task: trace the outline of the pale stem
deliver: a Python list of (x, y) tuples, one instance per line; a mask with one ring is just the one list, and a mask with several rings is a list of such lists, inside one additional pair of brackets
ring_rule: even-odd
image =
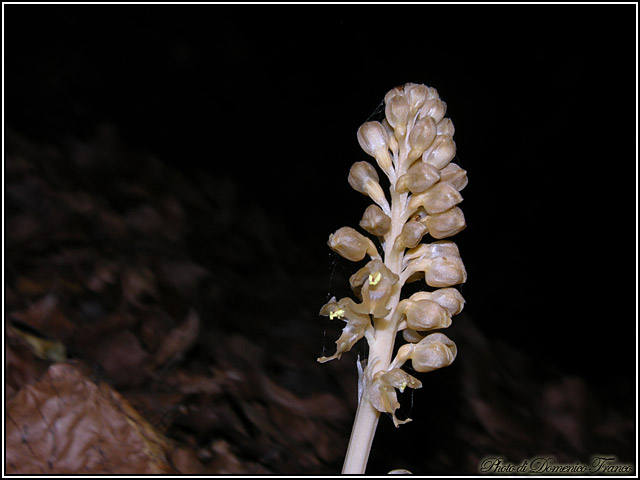
[(380, 413), (373, 407), (369, 401), (365, 402), (361, 400), (359, 403), (353, 428), (342, 472), (344, 474), (364, 474), (368, 460), (369, 454), (377, 426)]
[[(368, 392), (370, 381), (376, 372), (387, 369), (391, 361), (397, 328), (397, 319), (394, 319), (394, 314), (400, 298), (401, 285), (397, 285), (387, 305), (390, 311), (386, 317), (374, 319), (374, 339), (370, 344), (368, 364), (363, 374), (365, 378), (365, 388), (360, 398), (343, 468), (342, 474), (364, 474), (379, 418), (381, 413), (371, 404)], [(404, 252), (393, 251), (393, 246), (404, 225), (405, 207), (407, 194), (396, 194), (393, 181), (390, 186), (391, 200), (391, 230), (385, 237), (385, 265), (394, 273), (400, 276)], [(403, 172), (399, 161), (395, 177), (399, 177)], [(400, 147), (400, 161), (404, 156)]]
[[(360, 398), (342, 472), (344, 474), (364, 474), (380, 414), (378, 410), (374, 408), (369, 399), (367, 386)], [(383, 331), (376, 331), (376, 340), (369, 352), (369, 359), (374, 360), (369, 362), (364, 374), (367, 379), (371, 378), (373, 368), (377, 371), (388, 366), (393, 348), (395, 332), (388, 329)]]

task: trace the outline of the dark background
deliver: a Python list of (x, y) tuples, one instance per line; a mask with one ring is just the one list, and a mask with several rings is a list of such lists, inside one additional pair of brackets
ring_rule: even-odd
[[(129, 150), (157, 158), (169, 168), (192, 179), (208, 175), (235, 192), (231, 218), (259, 206), (264, 223), (254, 228), (275, 231), (296, 245), (295, 258), (287, 258), (286, 245), (276, 243), (267, 249), (291, 277), (285, 293), (257, 303), (256, 309), (280, 309), (297, 293), (296, 267), (317, 281), (310, 290), (306, 323), (297, 330), (307, 343), (327, 325), (313, 319), (328, 293), (340, 295), (343, 278), (334, 275), (335, 261), (325, 246), (327, 235), (343, 225), (356, 226), (367, 199), (349, 188), (346, 179), (351, 162), (367, 159), (356, 141), (356, 129), (372, 115), (388, 90), (409, 81), (436, 87), (456, 128), (457, 162), (468, 172), (469, 184), (463, 192), (467, 229), (453, 239), (458, 244), (470, 278), (461, 290), (467, 301), (464, 314), (491, 345), (506, 345), (528, 361), (528, 370), (514, 373), (513, 382), (530, 381), (532, 393), (548, 368), (584, 383), (601, 404), (632, 422), (634, 413), (636, 338), (634, 256), (635, 34), (633, 5), (530, 6), (464, 5), (377, 6), (49, 5), (6, 5), (5, 11), (5, 126), (36, 143), (65, 146), (72, 140), (91, 142), (106, 124)], [(251, 260), (247, 260), (243, 293), (249, 303), (253, 291), (278, 280), (253, 275)], [(419, 415), (420, 402), (427, 394), (420, 392), (416, 393), (411, 438), (417, 438), (434, 411)], [(393, 432), (382, 418), (380, 436), (389, 435), (387, 447), (403, 441), (402, 428)], [(580, 454), (606, 453), (607, 446), (593, 441)], [(382, 473), (391, 468), (377, 455), (370, 464)], [(332, 337), (315, 341), (317, 352), (333, 346)], [(444, 410), (463, 408), (440, 394)], [(340, 260), (337, 271), (355, 268)], [(450, 465), (448, 472), (473, 474)], [(207, 252), (193, 254), (206, 264)], [(457, 341), (455, 320), (449, 336)], [(461, 346), (458, 362), (464, 362), (465, 351)], [(10, 266), (13, 251), (4, 251)], [(201, 247), (215, 251), (215, 242)], [(108, 190), (109, 176), (100, 179)]]

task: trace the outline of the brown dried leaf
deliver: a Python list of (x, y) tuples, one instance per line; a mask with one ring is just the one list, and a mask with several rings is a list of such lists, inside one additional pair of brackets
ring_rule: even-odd
[(23, 388), (7, 405), (6, 442), (6, 473), (26, 474), (153, 474), (174, 472), (164, 457), (169, 447), (167, 440), (156, 432), (120, 395), (105, 383), (95, 384), (78, 368), (71, 364), (58, 363), (51, 366), (46, 374), (38, 383)]
[(183, 322), (169, 332), (154, 355), (152, 362), (152, 367), (161, 366), (171, 359), (182, 355), (189, 350), (197, 338), (200, 328), (200, 320), (198, 315), (195, 311), (191, 310)]

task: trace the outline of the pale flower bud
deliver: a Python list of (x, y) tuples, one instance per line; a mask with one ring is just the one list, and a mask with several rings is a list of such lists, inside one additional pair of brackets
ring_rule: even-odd
[(353, 164), (350, 170), (348, 178), (349, 183), (355, 190), (368, 196), (381, 205), (388, 205), (384, 192), (379, 184), (379, 178), (376, 170), (371, 164), (365, 161), (360, 161)]
[(391, 224), (391, 219), (376, 205), (370, 205), (365, 211), (359, 225), (365, 230), (370, 233), (377, 236), (384, 236), (389, 231)]
[(410, 191), (413, 193), (422, 193), (437, 182), (440, 180), (440, 172), (433, 166), (422, 162), (418, 162), (410, 167), (405, 174), (400, 177), (396, 183), (396, 191), (399, 193), (404, 193)]
[(436, 97), (425, 101), (424, 105), (418, 114), (418, 118), (430, 117), (437, 123), (443, 119), (446, 112), (446, 105), (443, 101)]
[(458, 191), (454, 186), (447, 182), (441, 181), (418, 196), (414, 197), (410, 203), (415, 209), (418, 200), (428, 214), (434, 214), (446, 211), (454, 207), (462, 201), (462, 197)]
[(375, 168), (369, 163), (365, 161), (362, 161), (353, 163), (348, 176), (348, 183), (357, 191), (366, 195), (367, 193), (367, 186), (370, 182), (377, 183), (379, 182), (379, 177)]
[(463, 230), (466, 226), (464, 214), (459, 207), (455, 207), (439, 214), (430, 215), (425, 218), (424, 222), (428, 229), (430, 235), (434, 238), (439, 239), (452, 236)]
[(417, 120), (409, 136), (409, 142), (412, 148), (408, 156), (408, 161), (411, 162), (419, 158), (423, 153), (433, 142), (436, 136), (436, 125), (434, 120), (430, 117), (424, 117), (424, 118)]
[(458, 255), (457, 257), (440, 257), (432, 259), (425, 270), (425, 281), (429, 286), (436, 287), (448, 287), (466, 282), (467, 277), (466, 270), (461, 259)]
[(430, 260), (431, 259), (443, 256), (460, 256), (458, 247), (454, 242), (445, 240), (443, 241), (439, 241), (428, 244), (422, 244), (417, 247), (412, 249), (406, 253), (405, 260), (422, 259)]
[(439, 241), (429, 244), (429, 249), (431, 258), (446, 257), (460, 257), (459, 247), (453, 241), (445, 240), (443, 241)]
[(405, 94), (411, 110), (411, 115), (414, 115), (422, 106), (427, 98), (428, 89), (425, 85), (411, 84), (406, 84), (404, 88)]
[(429, 299), (437, 303), (446, 309), (451, 317), (461, 312), (465, 304), (465, 300), (457, 289), (453, 288), (442, 288), (431, 292), (424, 292), (430, 295)]
[(467, 172), (460, 167), (454, 163), (450, 163), (440, 171), (441, 181), (450, 183), (459, 191), (463, 189), (468, 183)]
[(410, 108), (406, 98), (402, 95), (396, 95), (391, 97), (385, 108), (385, 113), (388, 123), (394, 128), (395, 132), (396, 138), (400, 139), (406, 134), (406, 126), (409, 118)]
[(427, 87), (428, 92), (427, 95), (427, 100), (434, 99), (438, 99), (440, 98), (438, 93), (436, 89), (432, 87)]
[(401, 234), (397, 237), (395, 246), (394, 247), (398, 249), (409, 248), (414, 248), (421, 240), (423, 236), (427, 231), (428, 227), (421, 222), (412, 220), (406, 223), (403, 228)]
[(412, 365), (415, 370), (419, 372), (429, 372), (450, 365), (455, 359), (457, 355), (457, 348), (454, 342), (445, 335), (440, 333), (435, 333), (427, 336), (414, 347), (410, 357), (412, 361)]
[(377, 250), (371, 240), (359, 233), (351, 227), (342, 227), (329, 236), (328, 244), (330, 248), (345, 258), (352, 261), (360, 261), (368, 254), (373, 257), (379, 257)]
[(438, 303), (431, 300), (425, 299), (416, 301), (409, 301), (405, 311), (407, 326), (412, 329), (421, 331), (434, 329), (447, 328), (452, 324), (451, 317), (446, 309)]
[[(456, 315), (462, 311), (465, 301), (464, 299), (457, 289), (453, 288), (441, 288), (431, 292), (421, 291), (415, 293), (408, 298), (399, 303), (400, 315), (404, 314), (408, 307), (413, 302), (418, 302), (426, 300), (433, 301), (445, 309), (450, 317)], [(420, 340), (409, 340), (407, 341), (416, 342)]]
[(450, 136), (442, 135), (438, 135), (431, 146), (423, 153), (422, 160), (426, 163), (433, 165), (435, 168), (440, 169), (444, 168), (448, 163), (452, 161), (455, 156), (456, 151), (456, 147), (454, 142)]
[(384, 98), (384, 102), (386, 106), (394, 96), (405, 94), (404, 93), (405, 85), (402, 86), (396, 87), (395, 87), (388, 92), (387, 93)]
[(424, 272), (425, 281), (429, 286), (438, 287), (449, 287), (466, 281), (466, 271), (460, 257), (459, 251), (455, 243), (448, 241), (441, 241), (428, 244), (423, 244), (408, 251), (405, 256), (405, 270), (402, 272), (404, 277), (413, 281), (417, 272)]
[(453, 123), (448, 117), (437, 122), (437, 135), (446, 135), (450, 137), (454, 137), (455, 129)]
[(392, 165), (392, 161), (389, 152), (389, 138), (383, 126), (378, 122), (366, 122), (358, 129), (357, 136), (360, 146), (366, 153), (375, 158), (381, 168), (386, 172)]

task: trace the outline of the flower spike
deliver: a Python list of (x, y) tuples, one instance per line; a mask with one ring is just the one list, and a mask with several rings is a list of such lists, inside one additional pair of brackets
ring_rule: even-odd
[[(464, 299), (453, 286), (466, 282), (467, 275), (458, 247), (448, 238), (463, 230), (466, 224), (460, 205), (463, 200), (461, 192), (468, 183), (467, 172), (453, 162), (456, 155), (453, 122), (445, 116), (447, 107), (434, 88), (409, 82), (388, 92), (385, 97), (385, 118), (381, 121), (366, 122), (357, 130), (357, 139), (364, 152), (374, 158), (379, 169), (388, 177), (390, 184), (387, 193), (381, 186), (375, 165), (363, 160), (355, 162), (349, 171), (348, 182), (353, 189), (371, 198), (373, 202), (364, 212), (359, 225), (372, 239), (350, 227), (342, 227), (329, 237), (330, 248), (350, 261), (359, 262), (369, 257), (368, 262), (349, 278), (356, 299), (333, 299), (321, 309), (321, 314), (347, 323), (338, 339), (335, 354), (318, 358), (321, 363), (340, 358), (364, 337), (369, 345), (369, 359), (359, 364), (359, 405), (343, 470), (347, 474), (363, 474), (380, 413), (389, 413), (396, 427), (411, 420), (400, 420), (395, 416), (399, 405), (396, 391), (421, 388), (422, 382), (402, 369), (409, 360), (414, 370), (423, 373), (450, 365), (457, 357), (457, 348), (454, 342), (442, 333), (424, 333), (449, 327), (464, 305)], [(403, 299), (402, 288), (406, 283), (424, 279), (423, 290)], [(393, 359), (394, 345), (400, 331), (407, 343), (401, 346)], [(430, 243), (420, 243), (430, 236)]]

